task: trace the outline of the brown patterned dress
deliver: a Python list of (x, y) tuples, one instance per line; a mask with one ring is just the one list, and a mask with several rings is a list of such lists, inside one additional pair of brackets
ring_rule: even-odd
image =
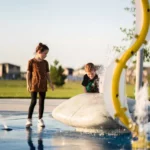
[(49, 66), (47, 61), (46, 60), (38, 61), (34, 58), (30, 60), (29, 60), (28, 64), (28, 68), (27, 69), (31, 74), (30, 83), (31, 81), (31, 92), (46, 92), (47, 90), (47, 72), (49, 72)]

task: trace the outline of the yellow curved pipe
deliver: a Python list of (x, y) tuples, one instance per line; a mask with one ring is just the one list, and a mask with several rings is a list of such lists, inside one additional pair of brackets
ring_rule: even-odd
[[(137, 39), (136, 40), (134, 44), (127, 50), (125, 52), (117, 63), (116, 68), (115, 68), (112, 80), (112, 98), (114, 107), (116, 111), (116, 112), (115, 116), (119, 118), (122, 123), (131, 131), (132, 131), (130, 127), (131, 123), (129, 119), (125, 113), (125, 109), (121, 107), (121, 104), (119, 98), (119, 82), (121, 74), (123, 69), (126, 65), (126, 63), (130, 57), (132, 57), (138, 50), (145, 41), (145, 39), (149, 29), (149, 19), (150, 21), (149, 12), (149, 4), (148, 0), (142, 0), (143, 14), (143, 19), (144, 17), (142, 28), (139, 35), (136, 36)], [(136, 125), (136, 132), (138, 127)]]

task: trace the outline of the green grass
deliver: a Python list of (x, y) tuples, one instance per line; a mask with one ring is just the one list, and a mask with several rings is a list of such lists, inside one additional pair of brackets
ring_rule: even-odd
[[(135, 89), (134, 85), (128, 85), (130, 84), (126, 85), (126, 93), (127, 97), (129, 97), (134, 98), (135, 96), (134, 95)], [(148, 91), (149, 97), (150, 95), (150, 88), (149, 86)]]
[(133, 85), (131, 85), (127, 84), (126, 87), (126, 93), (127, 97), (134, 98), (134, 89), (135, 89)]
[[(26, 89), (26, 81), (24, 80), (0, 80), (0, 98), (30, 98), (30, 94)], [(84, 93), (83, 92), (83, 87), (82, 87), (80, 82), (67, 82), (63, 87), (57, 88), (56, 87), (54, 91), (51, 91), (51, 89), (48, 89), (46, 98), (69, 98), (78, 94)]]
[[(30, 94), (26, 89), (26, 81), (24, 80), (0, 80), (0, 98), (30, 98)], [(55, 99), (64, 98), (69, 98), (79, 94), (83, 93), (83, 86), (82, 88), (81, 82), (67, 82), (63, 87), (57, 88), (53, 91), (52, 92), (50, 88), (47, 92), (47, 98), (57, 98)], [(132, 85), (126, 85), (126, 95), (129, 97), (134, 98), (134, 86)]]

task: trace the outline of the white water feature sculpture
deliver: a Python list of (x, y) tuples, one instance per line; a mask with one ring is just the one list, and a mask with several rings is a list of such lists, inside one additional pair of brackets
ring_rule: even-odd
[(53, 110), (52, 115), (55, 119), (60, 121), (67, 125), (72, 126), (76, 128), (76, 131), (94, 133), (101, 133), (105, 132), (109, 133), (114, 132), (119, 132), (119, 129), (122, 127), (116, 123), (110, 116), (106, 110), (104, 104), (105, 106), (103, 99), (103, 95), (98, 93), (94, 94), (84, 93), (73, 97), (68, 100), (67, 100), (58, 106)]

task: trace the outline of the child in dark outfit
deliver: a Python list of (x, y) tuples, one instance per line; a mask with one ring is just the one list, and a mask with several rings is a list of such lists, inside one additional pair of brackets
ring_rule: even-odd
[(87, 93), (99, 93), (99, 84), (98, 86), (99, 79), (97, 73), (96, 75), (96, 70), (94, 65), (93, 63), (89, 63), (85, 65), (85, 69), (84, 67), (86, 73), (83, 78), (82, 84), (84, 87), (84, 92)]
[(33, 58), (28, 61), (27, 76), (27, 89), (31, 94), (31, 102), (29, 108), (28, 114), (28, 118), (26, 123), (26, 127), (28, 127), (32, 126), (32, 116), (34, 109), (35, 106), (37, 101), (37, 93), (39, 93), (39, 116), (38, 125), (42, 127), (46, 126), (45, 125), (43, 119), (42, 120), (44, 109), (44, 103), (46, 95), (47, 87), (47, 80), (49, 84), (49, 85), (52, 90), (54, 90), (54, 88), (52, 82), (50, 78), (49, 67), (48, 63), (45, 59), (49, 50), (49, 48), (45, 45), (41, 43), (40, 42), (36, 49), (36, 54), (34, 58)]

